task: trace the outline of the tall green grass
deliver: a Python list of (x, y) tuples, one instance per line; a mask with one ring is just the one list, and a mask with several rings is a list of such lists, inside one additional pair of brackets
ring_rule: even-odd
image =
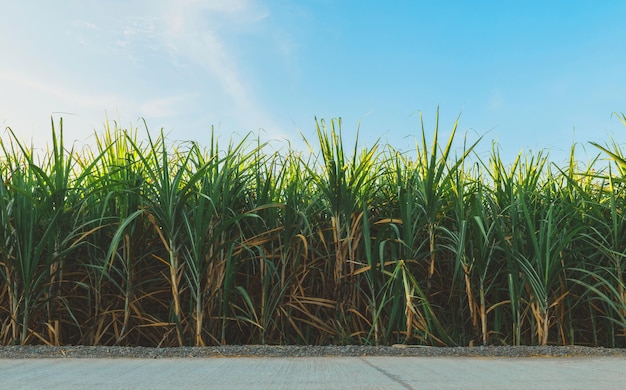
[(442, 144), (437, 113), (434, 130), (423, 127), (414, 151), (397, 151), (391, 145), (344, 143), (341, 120), (316, 121), (317, 138), (307, 141), (311, 152), (268, 152), (269, 146), (251, 137), (223, 146), (212, 132), (206, 147), (196, 142), (171, 143), (163, 134), (109, 126), (96, 136), (94, 144), (79, 150), (64, 144), (62, 122), (53, 125), (51, 149), (39, 155), (8, 130), (0, 145), (0, 344), (62, 344), (163, 346), (233, 344), (373, 344), (415, 343), (425, 345), (575, 344), (626, 347), (626, 225), (624, 221), (626, 160), (618, 142), (594, 143), (599, 156), (583, 167), (576, 159), (574, 147), (567, 166), (552, 165), (546, 153), (520, 154), (512, 164), (505, 164), (495, 143), (490, 156), (483, 161), (472, 152), (480, 139), (455, 150), (457, 121)]

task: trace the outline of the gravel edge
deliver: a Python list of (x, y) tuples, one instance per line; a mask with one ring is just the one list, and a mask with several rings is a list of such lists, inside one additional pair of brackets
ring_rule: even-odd
[(340, 357), (385, 356), (440, 357), (509, 357), (513, 358), (526, 357), (626, 357), (626, 349), (620, 349), (574, 346), (501, 346), (479, 347), (425, 347), (401, 345), (389, 346), (289, 346), (244, 345), (237, 346), (193, 347), (163, 348), (135, 347), (77, 346), (10, 346), (0, 347), (0, 359), (66, 358), (142, 358), (146, 359), (181, 358), (276, 357)]

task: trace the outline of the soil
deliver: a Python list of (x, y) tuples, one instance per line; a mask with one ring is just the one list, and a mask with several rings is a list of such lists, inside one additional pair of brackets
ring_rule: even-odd
[(0, 359), (51, 358), (148, 358), (152, 359), (169, 358), (204, 358), (235, 357), (316, 357), (325, 356), (332, 357), (381, 356), (447, 357), (509, 357), (513, 358), (526, 357), (626, 357), (626, 349), (619, 349), (576, 346), (501, 346), (479, 347), (426, 347), (406, 345), (383, 346), (291, 346), (246, 345), (240, 346), (192, 347), (164, 348), (132, 347), (80, 346), (12, 346), (0, 347)]

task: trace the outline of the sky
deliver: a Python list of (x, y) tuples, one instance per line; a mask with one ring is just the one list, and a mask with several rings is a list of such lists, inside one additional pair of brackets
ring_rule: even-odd
[(565, 161), (573, 144), (579, 144), (581, 161), (597, 153), (587, 142), (626, 142), (626, 129), (612, 113), (626, 112), (626, 2), (619, 0), (439, 1), (265, 0), (37, 0), (20, 1), (0, 0), (0, 136), (6, 138), (8, 126), (21, 138), (38, 146), (51, 142), (51, 121), (63, 118), (65, 143), (93, 143), (93, 132), (102, 132), (107, 120), (144, 132), (143, 119), (152, 135), (162, 128), (170, 140), (193, 140), (208, 146), (212, 125), (222, 143), (251, 133), (276, 145), (306, 150), (303, 136), (315, 145), (315, 119), (342, 118), (343, 143), (354, 146), (358, 129), (359, 145), (387, 144), (404, 151), (415, 150), (415, 140), (421, 135), (420, 114), (428, 137), (432, 136), (438, 109), (440, 137), (447, 137), (458, 118), (458, 148), (465, 136), (470, 142), (484, 136), (477, 149), (480, 157), (487, 157), (495, 141), (505, 161), (512, 161), (519, 151), (549, 150), (552, 161)]

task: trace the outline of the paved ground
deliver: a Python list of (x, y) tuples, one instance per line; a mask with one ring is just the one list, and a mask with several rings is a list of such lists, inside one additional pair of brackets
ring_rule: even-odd
[(315, 357), (311, 358), (216, 358), (164, 359), (0, 359), (0, 389), (169, 389), (409, 389), (621, 389), (626, 388), (626, 357), (580, 358), (481, 358), (443, 357), (437, 358), (409, 357)]

